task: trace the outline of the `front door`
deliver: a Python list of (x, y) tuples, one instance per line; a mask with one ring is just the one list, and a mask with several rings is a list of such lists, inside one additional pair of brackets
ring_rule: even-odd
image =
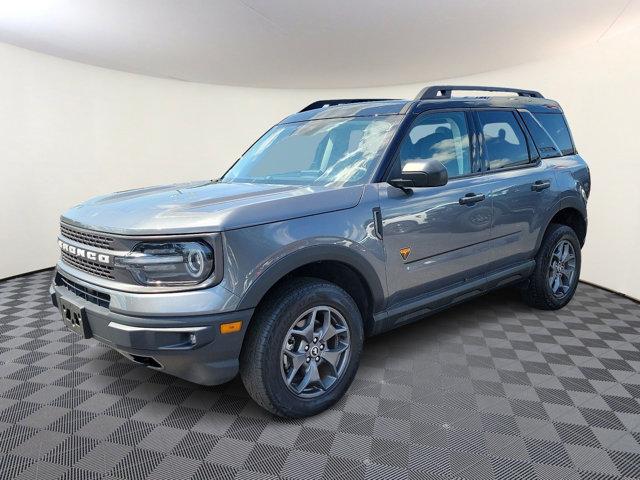
[(472, 142), (470, 115), (464, 111), (440, 111), (426, 113), (418, 117), (403, 140), (390, 176), (399, 176), (403, 164), (412, 159), (436, 159), (446, 166), (449, 177), (447, 185), (439, 187), (415, 188), (408, 194), (386, 183), (378, 184), (383, 230), (383, 237), (387, 258), (387, 271), (390, 308), (416, 298), (481, 275), (490, 257), (488, 246), (492, 216), (490, 191), (484, 184), (479, 159), (475, 148), (471, 148)]

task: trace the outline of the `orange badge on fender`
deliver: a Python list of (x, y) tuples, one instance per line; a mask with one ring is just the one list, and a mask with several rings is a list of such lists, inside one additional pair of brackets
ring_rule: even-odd
[(405, 260), (406, 260), (410, 254), (411, 252), (411, 248), (407, 247), (403, 247), (405, 248), (400, 249), (400, 253), (404, 261)]

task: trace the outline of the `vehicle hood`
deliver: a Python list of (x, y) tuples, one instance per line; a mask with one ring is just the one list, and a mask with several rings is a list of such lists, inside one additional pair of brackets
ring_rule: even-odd
[(342, 188), (232, 183), (218, 183), (207, 181), (151, 187), (120, 192), (94, 198), (78, 205), (65, 212), (61, 218), (66, 223), (98, 231), (131, 235), (213, 232), (234, 229), (351, 208), (357, 205), (362, 195), (363, 186), (340, 187)]

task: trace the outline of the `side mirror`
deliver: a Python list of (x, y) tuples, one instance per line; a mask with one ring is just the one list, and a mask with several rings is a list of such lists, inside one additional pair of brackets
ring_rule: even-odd
[(434, 159), (424, 160), (417, 159), (407, 162), (402, 170), (402, 175), (400, 179), (391, 179), (388, 183), (395, 187), (399, 188), (406, 191), (413, 187), (419, 188), (422, 187), (433, 187), (446, 185), (448, 181), (448, 173), (444, 165), (440, 162)]

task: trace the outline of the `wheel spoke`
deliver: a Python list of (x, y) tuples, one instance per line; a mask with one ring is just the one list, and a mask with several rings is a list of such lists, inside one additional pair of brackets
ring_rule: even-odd
[(567, 290), (569, 289), (571, 284), (573, 275), (573, 271), (566, 271), (562, 273), (562, 277), (564, 278), (563, 286), (567, 288)]
[(314, 360), (308, 364), (308, 367), (303, 378), (300, 382), (295, 388), (298, 393), (302, 393), (307, 387), (315, 384), (320, 383), (320, 377), (316, 362)]
[(290, 330), (290, 332), (292, 335), (300, 337), (306, 340), (307, 343), (312, 343), (314, 336), (314, 329), (315, 321), (317, 313), (317, 309), (314, 309), (309, 316), (304, 327), (301, 328), (295, 327)]
[(344, 352), (348, 349), (348, 345), (344, 344), (345, 343), (340, 343), (336, 348), (330, 349), (326, 349), (323, 353), (323, 357), (333, 368), (334, 372), (336, 372), (338, 368), (338, 364), (341, 357)]
[(319, 340), (321, 341), (325, 340), (331, 336), (333, 336), (333, 325), (331, 321), (331, 312), (328, 310), (322, 310), (322, 323), (319, 330), (318, 335)]
[(331, 311), (326, 311), (324, 316), (324, 320), (319, 336), (320, 341), (326, 342), (337, 335), (346, 332), (346, 327), (340, 326), (336, 327), (331, 320)]
[(289, 386), (298, 372), (301, 366), (305, 364), (306, 358), (307, 355), (305, 353), (289, 351), (285, 350), (284, 353), (290, 360), (290, 369), (286, 377), (286, 381)]

